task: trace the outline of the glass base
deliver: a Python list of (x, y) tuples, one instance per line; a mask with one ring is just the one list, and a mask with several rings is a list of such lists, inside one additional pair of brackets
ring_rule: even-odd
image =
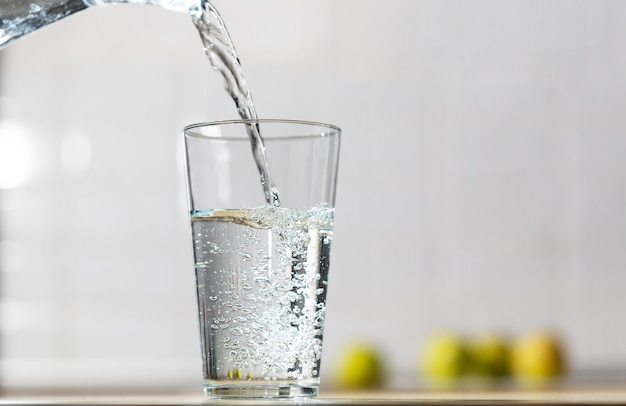
[(276, 382), (269, 382), (266, 384), (253, 383), (247, 384), (242, 383), (236, 384), (231, 382), (221, 384), (208, 382), (204, 384), (204, 393), (208, 398), (219, 399), (263, 399), (316, 397), (318, 393), (318, 386), (305, 386), (297, 384), (283, 384)]

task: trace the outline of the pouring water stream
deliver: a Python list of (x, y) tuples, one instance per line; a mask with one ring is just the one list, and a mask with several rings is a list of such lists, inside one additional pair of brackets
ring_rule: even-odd
[[(156, 5), (170, 10), (189, 13), (200, 35), (207, 56), (211, 64), (224, 78), (226, 90), (235, 103), (238, 113), (242, 119), (254, 121), (257, 117), (251, 94), (243, 75), (240, 61), (224, 22), (216, 8), (206, 0), (201, 0), (200, 5), (194, 0), (24, 0), (0, 0), (0, 49), (18, 38), (89, 7), (106, 5), (114, 3), (127, 3)], [(277, 188), (273, 183), (262, 137), (258, 124), (249, 124), (247, 129), (254, 159), (258, 169), (265, 199), (269, 206), (276, 207), (281, 206)]]

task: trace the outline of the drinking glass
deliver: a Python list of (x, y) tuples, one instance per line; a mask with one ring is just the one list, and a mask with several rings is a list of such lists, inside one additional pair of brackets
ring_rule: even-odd
[[(284, 398), (316, 396), (318, 392), (330, 254), (333, 235), (334, 207), (341, 129), (329, 124), (287, 120), (238, 120), (189, 125), (184, 130), (188, 198), (195, 265), (205, 394), (212, 398)], [(249, 132), (252, 128), (258, 130), (263, 138), (265, 161), (254, 162)], [(270, 204), (267, 199), (260, 170), (266, 163), (279, 199)]]

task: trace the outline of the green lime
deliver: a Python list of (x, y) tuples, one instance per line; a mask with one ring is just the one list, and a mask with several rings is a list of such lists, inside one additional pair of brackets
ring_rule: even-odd
[(421, 366), (428, 383), (437, 386), (450, 386), (456, 384), (459, 379), (469, 370), (470, 363), (470, 359), (466, 342), (464, 338), (454, 333), (442, 333), (434, 336), (426, 343), (422, 358)]
[(383, 384), (384, 378), (384, 370), (382, 357), (378, 350), (373, 346), (366, 344), (353, 344), (347, 347), (339, 361), (337, 370), (335, 372), (335, 377), (337, 385), (341, 388), (348, 389), (363, 389), (379, 387)]

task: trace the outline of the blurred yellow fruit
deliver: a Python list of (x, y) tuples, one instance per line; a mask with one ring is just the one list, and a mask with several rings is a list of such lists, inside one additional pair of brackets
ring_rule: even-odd
[(514, 345), (512, 352), (512, 369), (515, 376), (522, 384), (540, 384), (548, 382), (552, 379), (563, 374), (565, 370), (565, 355), (561, 342), (554, 334), (547, 332), (536, 332), (523, 337)]
[(464, 338), (453, 333), (442, 333), (432, 337), (427, 343), (423, 356), (422, 363), (422, 368), (429, 384), (437, 386), (447, 386), (454, 385), (458, 379), (464, 375), (468, 370), (470, 360), (466, 343)]
[(376, 348), (367, 344), (351, 344), (344, 352), (339, 361), (337, 370), (335, 372), (335, 381), (340, 388), (347, 389), (365, 389), (379, 387), (384, 383), (385, 374), (382, 356)]
[(509, 363), (510, 355), (510, 349), (508, 340), (501, 336), (493, 334), (489, 334), (474, 339), (469, 346), (469, 353), (471, 360), (471, 372), (480, 377), (495, 378), (499, 378), (508, 376), (510, 372), (510, 367)]

